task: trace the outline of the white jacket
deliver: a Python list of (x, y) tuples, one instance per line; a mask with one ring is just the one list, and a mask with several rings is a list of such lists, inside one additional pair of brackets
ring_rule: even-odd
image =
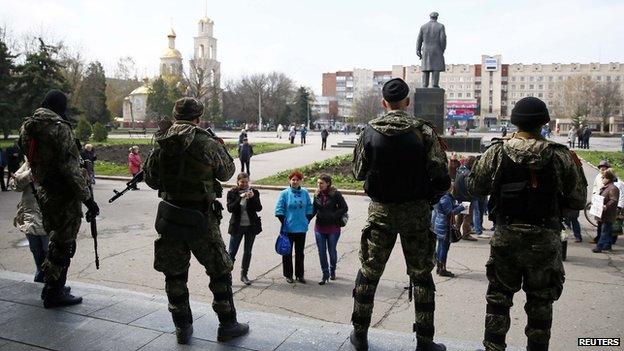
[(30, 184), (32, 180), (31, 174), (31, 170), (27, 161), (15, 172), (15, 177), (9, 181), (9, 188), (14, 191), (22, 192), (22, 197), (20, 202), (17, 206), (17, 213), (14, 219), (14, 226), (25, 234), (36, 235), (42, 236), (47, 234), (43, 227), (42, 216), (38, 205)]

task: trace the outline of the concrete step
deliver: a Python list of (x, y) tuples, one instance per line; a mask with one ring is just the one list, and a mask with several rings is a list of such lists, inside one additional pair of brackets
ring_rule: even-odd
[(336, 144), (331, 145), (331, 147), (342, 148), (354, 148), (357, 144), (357, 140), (344, 140)]
[[(64, 308), (45, 310), (39, 297), (43, 285), (31, 282), (33, 276), (0, 270), (0, 348), (38, 350), (215, 350), (352, 350), (348, 337), (351, 330), (351, 325), (340, 324), (252, 311), (238, 311), (238, 321), (250, 323), (250, 334), (226, 343), (218, 343), (216, 339), (217, 319), (210, 304), (191, 301), (194, 320), (194, 334), (190, 345), (182, 347), (176, 343), (171, 317), (167, 309), (167, 300), (165, 296), (147, 294), (77, 282), (70, 282), (73, 294), (84, 296), (83, 304)], [(415, 350), (415, 341), (413, 334), (371, 328), (369, 335), (370, 350)], [(449, 339), (438, 339), (447, 345), (448, 350), (473, 350), (480, 347), (480, 342)]]

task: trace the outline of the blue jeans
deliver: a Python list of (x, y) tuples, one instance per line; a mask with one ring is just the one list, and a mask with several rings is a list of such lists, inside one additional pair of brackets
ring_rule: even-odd
[(449, 241), (444, 238), (440, 238), (438, 237), (437, 241), (436, 258), (438, 262), (442, 263), (446, 263), (447, 257), (448, 252), (450, 247), (450, 241)]
[(473, 208), (472, 218), (473, 226), (474, 230), (477, 235), (481, 235), (483, 230), (482, 231), (481, 214), (481, 209), (479, 200), (475, 200), (470, 204)]
[(48, 251), (49, 239), (48, 235), (38, 235), (26, 234), (29, 243), (29, 247), (35, 261), (36, 267), (36, 272), (35, 276), (34, 281), (39, 282), (43, 282), (44, 275), (41, 269), (41, 267), (44, 261)]
[[(335, 275), (336, 268), (337, 262), (337, 244), (341, 233), (337, 233), (327, 234), (323, 233), (315, 232), (315, 236), (318, 249), (319, 257), (321, 268), (323, 275), (323, 279), (328, 279), (331, 275)], [(329, 263), (328, 265), (327, 252), (329, 252)]]
[(242, 265), (242, 270), (246, 272), (249, 268), (250, 263), (252, 254), (252, 250), (255, 239), (255, 235), (251, 229), (253, 229), (249, 226), (241, 226), (237, 234), (231, 234), (230, 238), (228, 252), (233, 263), (241, 243), (244, 237), (244, 251)]
[(578, 217), (569, 217), (564, 219), (564, 223), (569, 227), (572, 229), (574, 236), (577, 240), (582, 241), (581, 231), (580, 224), (578, 220)]
[(612, 241), (612, 223), (610, 222), (603, 222), (601, 224), (598, 228), (599, 232), (599, 240), (597, 244), (597, 248), (600, 249), (611, 249)]

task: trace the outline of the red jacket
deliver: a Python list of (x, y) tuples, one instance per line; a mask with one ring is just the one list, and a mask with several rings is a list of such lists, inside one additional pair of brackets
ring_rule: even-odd
[(134, 174), (138, 173), (141, 169), (142, 160), (139, 154), (135, 154), (131, 152), (128, 156), (128, 164), (130, 173), (134, 175)]

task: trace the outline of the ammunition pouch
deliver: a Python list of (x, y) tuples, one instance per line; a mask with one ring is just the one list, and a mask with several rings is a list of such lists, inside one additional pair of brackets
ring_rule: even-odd
[(185, 208), (177, 206), (165, 201), (159, 203), (155, 224), (155, 229), (160, 235), (170, 237), (177, 237), (183, 239), (189, 239), (195, 236), (205, 233), (209, 229), (208, 219), (203, 213), (198, 210)]

